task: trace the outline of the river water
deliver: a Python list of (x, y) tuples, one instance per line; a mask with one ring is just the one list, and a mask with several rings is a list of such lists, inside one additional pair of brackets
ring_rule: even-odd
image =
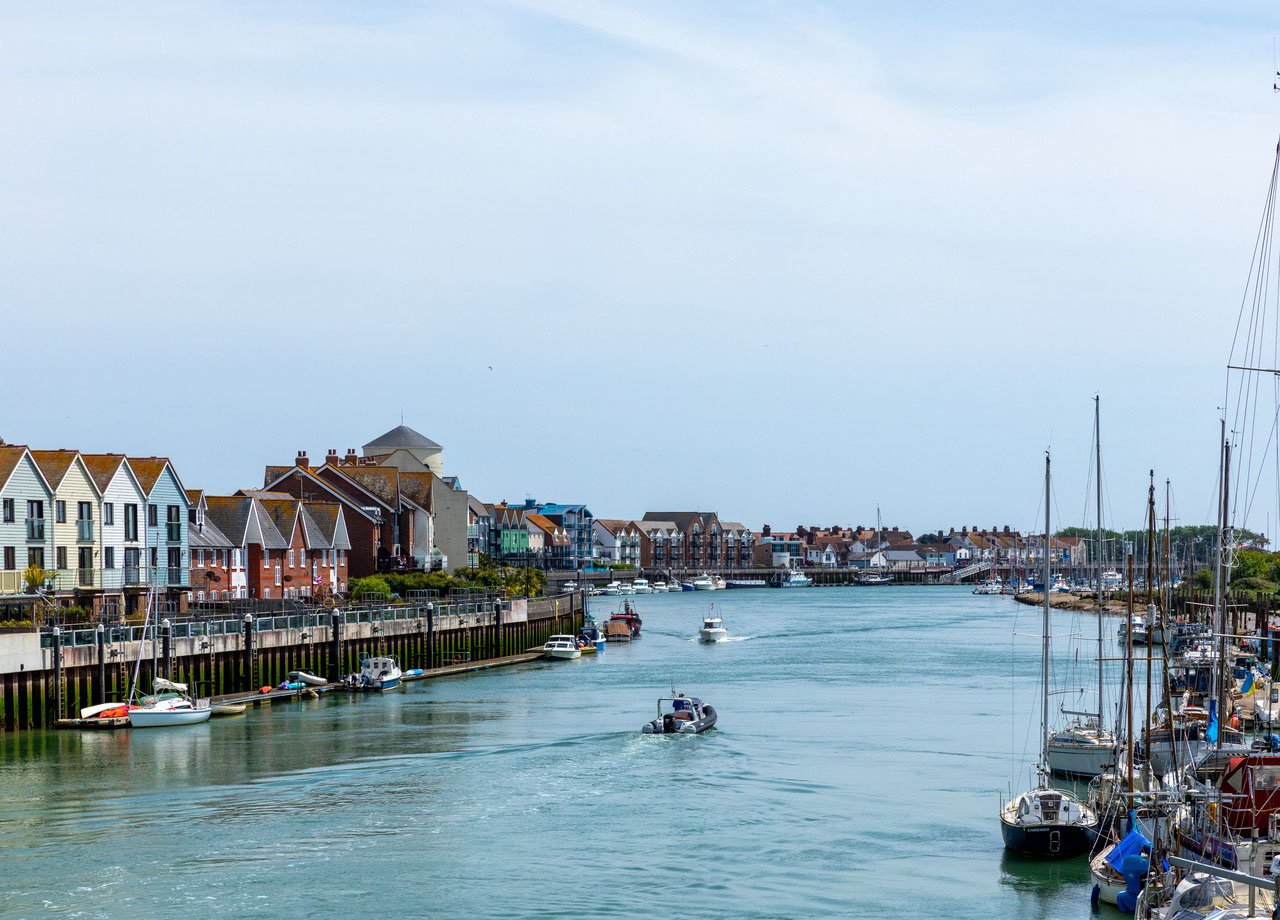
[[(333, 695), (182, 729), (104, 733), (44, 732), (0, 737), (0, 915), (102, 917), (460, 917), (811, 917), (1084, 918), (1090, 915), (1085, 860), (1040, 865), (1004, 856), (996, 814), (1000, 795), (1028, 784), (1025, 764), (1035, 757), (1040, 611), (959, 588), (895, 587), (704, 592), (634, 598), (644, 621), (643, 638), (576, 661), (539, 663), (416, 684), (388, 696)], [(644, 737), (637, 732), (672, 685), (716, 705), (718, 729), (695, 737)], [(708, 647), (692, 640), (711, 602), (736, 640)], [(1095, 626), (1055, 613), (1056, 630), (1091, 633)], [(618, 605), (615, 597), (590, 602), (597, 617)], [(1056, 647), (1063, 669), (1074, 657), (1065, 640)]]

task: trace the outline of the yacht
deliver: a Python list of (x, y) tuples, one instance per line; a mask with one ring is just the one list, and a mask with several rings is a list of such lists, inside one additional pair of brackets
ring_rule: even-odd
[(983, 582), (975, 586), (972, 592), (975, 595), (1003, 595), (1004, 591), (1004, 584), (998, 579)]
[(716, 724), (717, 716), (715, 709), (698, 698), (687, 697), (682, 693), (675, 696), (660, 698), (658, 702), (658, 718), (647, 723), (642, 728), (642, 734), (697, 734), (712, 728)]
[(578, 645), (576, 637), (568, 635), (552, 635), (543, 646), (543, 656), (552, 659), (576, 659), (581, 657), (582, 652)]
[(618, 595), (632, 596), (638, 593), (634, 585), (635, 584), (628, 584), (618, 583)]
[(645, 595), (654, 593), (654, 589), (650, 584), (647, 579), (641, 578), (637, 578), (632, 581), (631, 586), (635, 595)]
[(607, 584), (603, 589), (602, 594), (606, 596), (617, 596), (621, 594), (621, 583), (615, 580)]
[(1116, 758), (1116, 740), (1114, 734), (1098, 725), (1096, 717), (1051, 733), (1046, 743), (1046, 753), (1048, 765), (1052, 773), (1065, 776), (1080, 777), (1094, 777), (1102, 774), (1107, 766), (1113, 764)]
[(893, 576), (878, 570), (861, 573), (857, 578), (857, 584), (865, 586), (873, 586), (889, 584), (893, 581)]
[(365, 658), (361, 662), (361, 671), (355, 676), (354, 689), (377, 692), (395, 689), (401, 686), (402, 672), (395, 658), (386, 656)]
[(727, 585), (725, 579), (718, 575), (712, 576), (714, 588), (717, 590), (721, 590), (726, 589)]
[(194, 700), (187, 695), (187, 685), (157, 678), (154, 685), (162, 693), (141, 698), (139, 705), (129, 707), (128, 714), (131, 726), (135, 728), (168, 727), (202, 723), (208, 721), (212, 714), (209, 699)]
[(1118, 591), (1122, 589), (1122, 577), (1120, 573), (1114, 570), (1109, 570), (1102, 573), (1101, 580), (1102, 590), (1112, 592)]
[(813, 579), (796, 569), (790, 569), (781, 583), (780, 587), (787, 588), (796, 588), (813, 586)]
[(714, 643), (727, 640), (728, 635), (721, 618), (709, 613), (699, 631), (700, 641), (707, 643)]
[(715, 583), (709, 574), (702, 574), (693, 579), (692, 584), (694, 590), (715, 590)]
[(659, 593), (666, 593), (670, 590), (668, 584), (665, 582), (656, 582), (651, 585), (652, 593), (658, 594)]

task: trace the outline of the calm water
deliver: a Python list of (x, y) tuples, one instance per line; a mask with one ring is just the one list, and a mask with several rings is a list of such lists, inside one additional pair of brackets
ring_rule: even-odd
[[(1090, 915), (1084, 860), (1043, 866), (1004, 857), (996, 817), (999, 794), (1027, 776), (1010, 765), (1037, 742), (1029, 729), (1038, 677), (1038, 611), (957, 588), (852, 588), (694, 593), (634, 598), (645, 623), (643, 640), (580, 661), (530, 665), (411, 686), (387, 697), (330, 696), (186, 729), (108, 733), (50, 732), (0, 740), (0, 916), (160, 917), (420, 915), (461, 916), (1085, 918)], [(637, 732), (671, 684), (712, 701), (721, 715), (718, 730), (692, 738), (643, 737)], [(738, 641), (708, 647), (691, 640), (711, 600)], [(593, 613), (605, 614), (619, 599), (594, 599)], [(1063, 616), (1060, 628), (1093, 630)]]

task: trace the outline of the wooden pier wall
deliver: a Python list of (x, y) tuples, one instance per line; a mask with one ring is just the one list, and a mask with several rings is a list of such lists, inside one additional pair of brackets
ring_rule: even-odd
[[(35, 633), (0, 635), (0, 722), (5, 733), (49, 727), (59, 718), (78, 716), (81, 708), (104, 702), (124, 700), (143, 643), (139, 685), (149, 690), (154, 675), (189, 684), (193, 695), (208, 696), (248, 692), (282, 683), (290, 671), (302, 670), (333, 679), (359, 670), (359, 659), (372, 655), (394, 655), (404, 669), (432, 669), (456, 663), (492, 660), (518, 654), (560, 632), (576, 632), (582, 625), (585, 599), (582, 594), (513, 602), (501, 612), (427, 613), (425, 606), (390, 608), (400, 619), (370, 617), (369, 622), (339, 622), (336, 631), (330, 611), (317, 615), (325, 625), (185, 637), (154, 641), (55, 646)], [(351, 611), (333, 611), (351, 617)]]

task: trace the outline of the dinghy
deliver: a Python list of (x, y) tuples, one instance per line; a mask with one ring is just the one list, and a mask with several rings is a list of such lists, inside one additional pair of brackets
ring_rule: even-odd
[(642, 734), (697, 734), (716, 726), (717, 716), (715, 709), (698, 698), (687, 697), (683, 693), (670, 697), (658, 698), (658, 718), (647, 723), (642, 728)]
[(311, 686), (319, 687), (328, 685), (327, 679), (314, 675), (304, 671), (292, 671), (287, 674), (289, 681), (298, 682)]

